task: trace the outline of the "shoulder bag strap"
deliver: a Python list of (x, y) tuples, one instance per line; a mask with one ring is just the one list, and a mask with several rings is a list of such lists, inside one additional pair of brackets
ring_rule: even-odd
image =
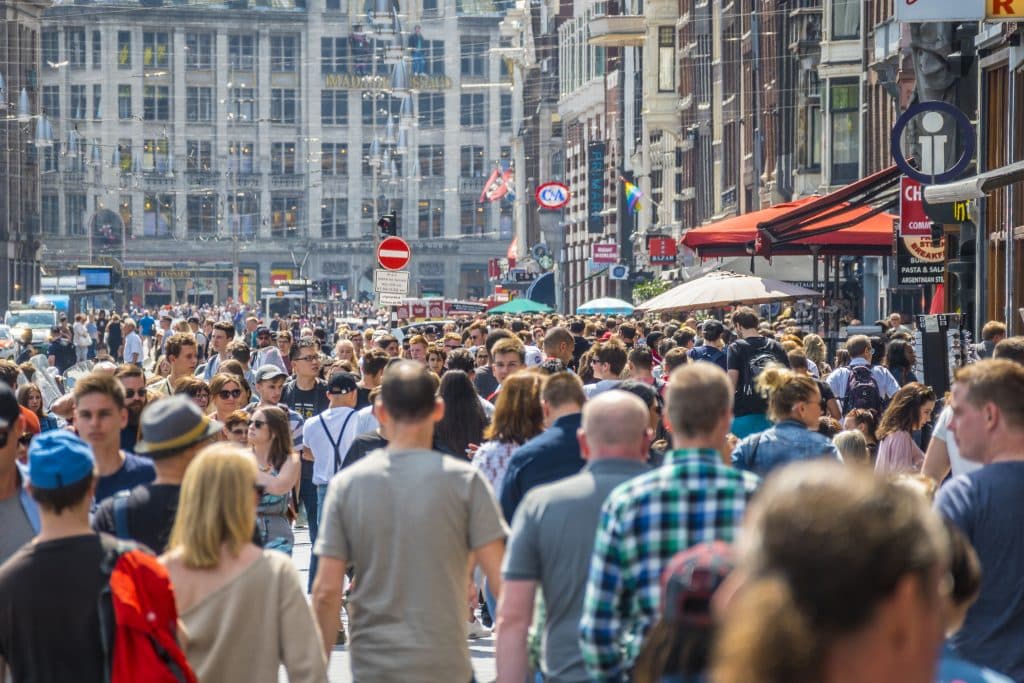
[(112, 511), (116, 537), (120, 539), (130, 539), (128, 520), (128, 499), (130, 495), (130, 491), (121, 491), (114, 496)]
[(336, 473), (341, 469), (343, 464), (340, 449), (341, 441), (344, 435), (350, 420), (356, 411), (352, 409), (344, 421), (336, 441), (332, 436), (322, 415), (318, 415), (318, 419), (332, 446), (335, 455), (334, 464), (334, 472)]

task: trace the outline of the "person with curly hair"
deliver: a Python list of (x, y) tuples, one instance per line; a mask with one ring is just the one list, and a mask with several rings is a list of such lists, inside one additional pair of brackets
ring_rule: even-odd
[(929, 387), (917, 382), (910, 382), (896, 393), (882, 417), (878, 429), (879, 446), (875, 466), (875, 472), (881, 474), (897, 474), (903, 472), (920, 472), (924, 459), (924, 453), (914, 441), (912, 433), (930, 421), (936, 400), (933, 390)]

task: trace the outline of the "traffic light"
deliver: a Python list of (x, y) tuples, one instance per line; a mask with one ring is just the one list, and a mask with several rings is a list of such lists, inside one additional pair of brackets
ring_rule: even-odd
[(398, 223), (397, 218), (397, 213), (393, 210), (391, 213), (382, 215), (378, 221), (377, 225), (380, 231), (381, 237), (397, 236)]

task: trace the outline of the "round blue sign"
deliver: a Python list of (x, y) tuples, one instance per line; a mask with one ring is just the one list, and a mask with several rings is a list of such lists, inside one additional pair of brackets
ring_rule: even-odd
[[(969, 118), (961, 111), (951, 104), (940, 101), (916, 102), (900, 115), (893, 128), (891, 136), (891, 152), (896, 165), (909, 177), (923, 184), (929, 185), (948, 182), (954, 180), (963, 174), (973, 159), (975, 150), (975, 139), (973, 127)], [(951, 167), (938, 173), (927, 174), (913, 167), (904, 155), (901, 145), (902, 136), (906, 128), (912, 120), (921, 115), (928, 117), (929, 113), (938, 115), (941, 128), (941, 117), (946, 116), (956, 121), (961, 150), (960, 156)], [(927, 132), (936, 132), (928, 124), (936, 119), (932, 117), (925, 121)]]

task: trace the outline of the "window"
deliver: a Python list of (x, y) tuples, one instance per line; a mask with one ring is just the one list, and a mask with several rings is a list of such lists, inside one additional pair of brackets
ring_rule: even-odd
[(413, 75), (444, 75), (444, 42), (440, 40), (424, 40), (421, 35), (414, 34), (409, 40), (412, 57), (411, 63)]
[(93, 30), (91, 36), (91, 41), (92, 53), (91, 60), (93, 69), (100, 69), (102, 65), (102, 43), (101, 32), (97, 30)]
[(92, 118), (95, 120), (102, 120), (102, 84), (93, 84), (93, 97)]
[(145, 194), (143, 201), (143, 235), (147, 237), (169, 237), (173, 235), (175, 218), (174, 213), (174, 194)]
[(675, 77), (676, 72), (675, 53), (675, 29), (670, 26), (661, 26), (658, 31), (658, 92), (672, 92), (676, 90)]
[(165, 138), (157, 139), (144, 139), (143, 144), (142, 169), (146, 172), (166, 173), (170, 170), (169, 161), (169, 141)]
[(270, 50), (271, 72), (293, 72), (297, 71), (298, 56), (298, 41), (296, 36), (292, 35), (272, 35), (270, 38)]
[(254, 161), (254, 144), (249, 141), (231, 141), (228, 147), (228, 171), (232, 173), (245, 174), (251, 174), (255, 172)]
[(120, 195), (119, 199), (118, 212), (124, 225), (125, 233), (128, 236), (133, 237), (132, 218), (132, 199), (131, 195)]
[(295, 237), (299, 236), (299, 229), (302, 222), (303, 212), (303, 201), (301, 197), (295, 196), (276, 196), (271, 198), (271, 238), (280, 238)]
[(229, 69), (236, 71), (255, 71), (256, 54), (255, 36), (251, 35), (230, 35), (228, 38), (228, 45)]
[(143, 66), (147, 68), (167, 68), (169, 65), (169, 33), (148, 31), (143, 33)]
[(272, 143), (271, 148), (271, 165), (270, 170), (271, 174), (280, 175), (288, 175), (296, 173), (296, 148), (295, 143)]
[(168, 86), (144, 86), (143, 97), (143, 119), (149, 121), (170, 121), (170, 99)]
[(418, 203), (418, 238), (439, 238), (443, 236), (443, 228), (444, 200), (420, 200)]
[(60, 228), (60, 216), (59, 195), (55, 194), (41, 194), (41, 229), (44, 234), (59, 234)]
[(861, 0), (831, 0), (832, 28), (832, 40), (847, 39), (855, 39), (859, 37), (860, 29)]
[(348, 125), (348, 90), (321, 90), (321, 119), (322, 125)]
[(460, 61), (461, 75), (465, 77), (483, 77), (487, 75), (486, 69), (489, 46), (487, 37), (462, 37), (460, 45)]
[(422, 14), (426, 16), (432, 15), (436, 16), (438, 12), (438, 0), (422, 0)]
[(186, 93), (186, 120), (190, 122), (211, 122), (214, 117), (213, 89), (209, 87), (188, 87)]
[(186, 60), (186, 70), (210, 70), (214, 69), (213, 52), (214, 35), (210, 33), (187, 33), (185, 38)]
[(80, 27), (66, 27), (65, 34), (66, 51), (65, 56), (71, 68), (85, 68), (86, 64), (86, 36), (85, 29)]
[(270, 119), (272, 123), (295, 124), (297, 119), (297, 97), (295, 89), (285, 89), (275, 88), (271, 90), (271, 102)]
[(60, 144), (55, 144), (41, 149), (42, 158), (39, 163), (44, 173), (59, 171), (60, 149)]
[(118, 87), (118, 116), (120, 120), (132, 119), (132, 104), (131, 85), (121, 84)]
[(443, 128), (445, 119), (445, 106), (443, 93), (419, 93), (419, 99), (418, 120), (421, 128)]
[(325, 10), (330, 11), (341, 11), (341, 0), (325, 0)]
[(804, 142), (800, 160), (803, 166), (812, 169), (820, 168), (821, 161), (820, 157), (821, 143), (820, 120), (821, 115), (819, 107), (815, 105), (807, 107), (806, 114), (806, 124), (804, 128)]
[(60, 62), (59, 47), (59, 32), (55, 29), (46, 29), (41, 32), (41, 54), (44, 65), (52, 67)]
[(369, 125), (385, 126), (391, 116), (398, 116), (401, 110), (401, 99), (391, 95), (385, 95), (379, 99), (371, 97), (366, 98), (362, 100), (362, 124)]
[(348, 171), (347, 167), (348, 161), (348, 143), (322, 143), (321, 148), (321, 170), (323, 176), (348, 176)]
[(212, 143), (208, 140), (186, 140), (186, 147), (187, 152), (186, 161), (186, 170), (192, 172), (209, 172), (213, 168), (212, 157)]
[(240, 192), (228, 195), (227, 204), (227, 209), (229, 217), (229, 229), (232, 235), (236, 235), (242, 239), (250, 240), (256, 237), (259, 223), (259, 215), (260, 193), (256, 192)]
[(351, 62), (349, 50), (349, 39), (344, 37), (338, 38), (321, 38), (321, 74), (328, 74), (347, 73), (351, 72)]
[(500, 129), (503, 131), (510, 131), (512, 128), (513, 114), (513, 102), (511, 94), (502, 93), (500, 96), (500, 112), (499, 117)]
[(82, 120), (86, 118), (88, 110), (86, 91), (86, 86), (82, 85), (71, 85), (69, 89), (70, 90), (69, 101), (69, 117), (74, 120)]
[(321, 205), (321, 237), (328, 239), (341, 239), (348, 237), (348, 200), (341, 198), (325, 198)]
[(698, 104), (705, 105), (710, 103), (712, 95), (712, 36), (703, 33), (697, 36), (693, 53), (693, 58), (695, 74), (695, 98)]
[(214, 235), (217, 231), (217, 195), (209, 194), (189, 194), (187, 198), (187, 230), (189, 236)]
[(230, 90), (229, 119), (238, 122), (254, 122), (256, 117), (256, 104), (254, 88), (233, 88)]
[(419, 145), (419, 153), (420, 177), (444, 177), (444, 145)]
[(117, 36), (117, 59), (119, 68), (130, 68), (132, 63), (131, 46), (131, 31), (118, 31)]
[(41, 92), (42, 110), (50, 119), (59, 119), (61, 110), (60, 103), (60, 90), (59, 86), (43, 86)]
[(462, 146), (460, 149), (460, 176), (465, 178), (472, 177), (484, 177), (484, 148), (480, 146), (471, 145), (473, 146)]
[(832, 155), (830, 184), (841, 184), (851, 182), (859, 177), (859, 111), (858, 83), (856, 79), (836, 79), (831, 82), (830, 93), (831, 133), (831, 147)]
[(482, 236), (485, 231), (486, 218), (485, 205), (480, 203), (475, 199), (460, 199), (460, 220), (461, 234), (464, 236)]
[(132, 143), (130, 139), (120, 139), (117, 148), (114, 159), (115, 165), (120, 169), (121, 173), (131, 173), (133, 164), (132, 151)]
[(482, 93), (472, 93), (460, 95), (460, 122), (463, 127), (480, 127), (484, 126), (486, 121), (485, 108), (485, 95)]
[(73, 235), (85, 235), (85, 216), (87, 208), (87, 196), (83, 193), (68, 193), (66, 197), (68, 234)]
[(367, 237), (375, 235), (377, 218), (375, 202), (372, 200), (365, 200), (361, 203), (360, 212), (360, 237)]

